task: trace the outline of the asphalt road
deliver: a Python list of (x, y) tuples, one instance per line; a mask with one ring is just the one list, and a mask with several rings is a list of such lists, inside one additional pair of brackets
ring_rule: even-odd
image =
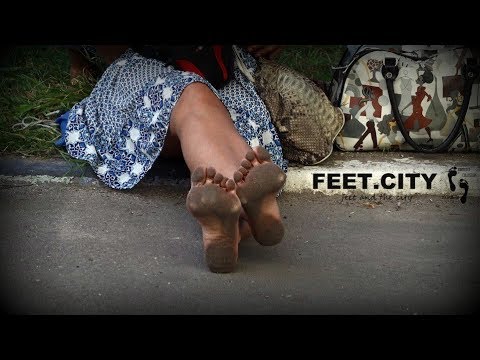
[(343, 202), (341, 196), (285, 193), (280, 196), (280, 207), (285, 218), (286, 234), (283, 243), (267, 249), (250, 240), (241, 243), (239, 264), (236, 272), (229, 274), (211, 274), (204, 263), (199, 227), (184, 208), (186, 191), (184, 187), (140, 185), (132, 191), (117, 191), (89, 184), (35, 184), (0, 183), (1, 225), (0, 256), (1, 302), (4, 311), (15, 314), (470, 314), (476, 312), (479, 301), (480, 229), (480, 198), (469, 198), (464, 205), (457, 199), (419, 196), (399, 201), (395, 199), (370, 201), (357, 199)]

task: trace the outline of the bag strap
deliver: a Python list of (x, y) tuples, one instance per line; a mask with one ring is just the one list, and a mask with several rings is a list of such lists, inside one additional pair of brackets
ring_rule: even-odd
[(382, 74), (386, 81), (387, 88), (392, 110), (396, 120), (398, 127), (406, 141), (415, 150), (427, 153), (433, 153), (442, 152), (448, 149), (451, 144), (457, 137), (460, 131), (466, 114), (468, 109), (471, 92), (474, 80), (478, 76), (480, 71), (476, 59), (472, 58), (467, 59), (467, 63), (462, 66), (461, 74), (464, 79), (464, 86), (463, 93), (464, 99), (457, 119), (454, 127), (447, 138), (442, 143), (437, 146), (432, 148), (421, 144), (417, 144), (410, 136), (407, 130), (406, 130), (399, 111), (394, 92), (394, 82), (398, 75), (399, 71), (396, 58), (385, 58), (385, 62), (382, 68)]

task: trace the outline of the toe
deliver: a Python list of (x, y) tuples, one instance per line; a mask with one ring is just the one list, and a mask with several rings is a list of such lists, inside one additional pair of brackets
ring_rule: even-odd
[(229, 178), (225, 178), (225, 177), (221, 180), (220, 185), (223, 189), (224, 188), (226, 187), (226, 183), (228, 179)]
[(256, 152), (257, 159), (261, 162), (271, 161), (271, 158), (269, 152), (264, 148), (260, 146), (258, 146), (254, 148), (255, 154)]
[(241, 162), (241, 166), (246, 169), (247, 169), (247, 170), (251, 168), (252, 166), (251, 162), (246, 159), (243, 159)]
[(255, 154), (253, 150), (249, 150), (246, 154), (245, 156), (246, 160), (250, 161), (248, 162), (253, 162), (255, 159)]
[(240, 171), (236, 171), (233, 175), (233, 179), (235, 183), (237, 183), (241, 181), (243, 179), (243, 175)]
[(216, 172), (215, 168), (212, 167), (208, 167), (206, 173), (207, 180), (213, 181), (214, 177), (216, 173)]
[(213, 182), (216, 184), (221, 184), (221, 183), (223, 179), (224, 178), (222, 174), (218, 173), (216, 173), (214, 177)]
[(191, 177), (191, 181), (193, 185), (203, 185), (205, 182), (205, 178), (206, 176), (204, 167), (198, 167), (192, 172)]
[(234, 190), (236, 186), (234, 180), (230, 179), (228, 179), (226, 183), (226, 188), (228, 191), (232, 191)]
[(248, 174), (248, 170), (243, 167), (241, 167), (237, 170), (245, 176)]

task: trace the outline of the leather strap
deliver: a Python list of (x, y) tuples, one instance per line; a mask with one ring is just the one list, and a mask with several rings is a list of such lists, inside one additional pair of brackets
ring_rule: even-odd
[(479, 74), (480, 68), (475, 58), (471, 58), (467, 59), (466, 63), (462, 66), (461, 73), (464, 79), (463, 102), (457, 119), (454, 128), (442, 143), (432, 148), (425, 145), (416, 143), (410, 136), (403, 123), (401, 114), (400, 114), (394, 92), (394, 82), (398, 75), (399, 71), (396, 58), (385, 58), (385, 62), (382, 68), (382, 74), (386, 81), (387, 89), (393, 113), (399, 129), (408, 144), (418, 151), (429, 153), (434, 153), (446, 151), (458, 136), (460, 131), (468, 109), (471, 92), (474, 80)]

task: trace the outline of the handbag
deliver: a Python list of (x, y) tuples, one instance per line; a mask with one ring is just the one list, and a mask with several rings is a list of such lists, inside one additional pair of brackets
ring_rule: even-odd
[(303, 165), (315, 165), (328, 158), (334, 147), (334, 141), (344, 124), (344, 116), (341, 110), (333, 105), (325, 93), (317, 84), (300, 73), (270, 60), (259, 58), (255, 71), (246, 68), (236, 48), (234, 48), (238, 67), (254, 85), (257, 92), (268, 110), (280, 140), (284, 157), (288, 160)]
[(333, 104), (341, 108), (345, 116), (345, 124), (335, 141), (335, 145), (340, 149), (346, 151), (387, 150), (410, 150), (430, 153), (448, 151), (480, 151), (480, 109), (478, 105), (479, 91), (479, 51), (461, 46), (364, 46), (349, 46), (335, 72), (330, 88), (330, 98)]

